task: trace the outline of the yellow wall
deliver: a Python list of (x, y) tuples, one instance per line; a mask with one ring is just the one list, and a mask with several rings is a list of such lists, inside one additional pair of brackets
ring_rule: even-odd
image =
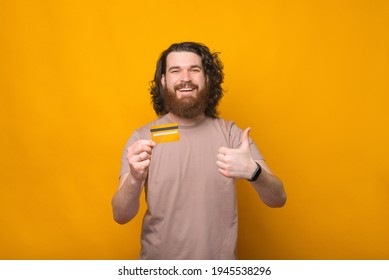
[(248, 183), (241, 181), (238, 185), (240, 228), (238, 250), (241, 259), (389, 259), (388, 95), (389, 91), (389, 2), (385, 0), (273, 1), (215, 1), (201, 0), (193, 2), (145, 1), (29, 1), (0, 1), (0, 192), (0, 259), (136, 259), (139, 249), (141, 215), (125, 226), (116, 225), (112, 218), (110, 200), (117, 187), (121, 153), (127, 139), (134, 129), (155, 118), (150, 102), (148, 88), (160, 52), (174, 42), (189, 40), (203, 42), (215, 51), (220, 51), (225, 65), (225, 87), (227, 91), (220, 107), (224, 118), (236, 121), (241, 128), (252, 126), (252, 135), (273, 170), (283, 181), (288, 194), (288, 204), (282, 209), (271, 209), (264, 206)]

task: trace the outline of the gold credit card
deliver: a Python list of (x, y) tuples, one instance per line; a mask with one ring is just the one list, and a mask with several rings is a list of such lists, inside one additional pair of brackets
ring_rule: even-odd
[(179, 128), (177, 123), (169, 123), (171, 124), (167, 124), (152, 126), (150, 128), (151, 138), (154, 142), (159, 143), (178, 141), (180, 139)]

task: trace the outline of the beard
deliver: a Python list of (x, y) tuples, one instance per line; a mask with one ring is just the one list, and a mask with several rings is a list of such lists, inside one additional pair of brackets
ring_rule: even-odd
[[(198, 90), (199, 86), (198, 86), (190, 82), (187, 83), (182, 83), (175, 86), (173, 91), (164, 86), (163, 90), (164, 98), (164, 104), (165, 110), (179, 117), (187, 119), (192, 119), (204, 113), (207, 107), (209, 100), (209, 94), (207, 82), (202, 90)], [(185, 96), (178, 99), (175, 91), (188, 86), (197, 89), (197, 96)]]

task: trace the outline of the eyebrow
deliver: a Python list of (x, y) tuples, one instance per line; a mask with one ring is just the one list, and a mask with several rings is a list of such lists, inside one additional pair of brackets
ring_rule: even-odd
[[(200, 65), (196, 64), (194, 65), (192, 65), (188, 68), (191, 69), (198, 68), (203, 69)], [(178, 66), (172, 66), (168, 68), (168, 72), (169, 71), (177, 69), (179, 69), (182, 67)]]

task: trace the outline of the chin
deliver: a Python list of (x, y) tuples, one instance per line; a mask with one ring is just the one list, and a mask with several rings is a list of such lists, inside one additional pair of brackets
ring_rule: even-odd
[(185, 96), (181, 96), (177, 98), (180, 102), (181, 101), (189, 102), (193, 100), (196, 100), (196, 96), (191, 95), (187, 95)]

